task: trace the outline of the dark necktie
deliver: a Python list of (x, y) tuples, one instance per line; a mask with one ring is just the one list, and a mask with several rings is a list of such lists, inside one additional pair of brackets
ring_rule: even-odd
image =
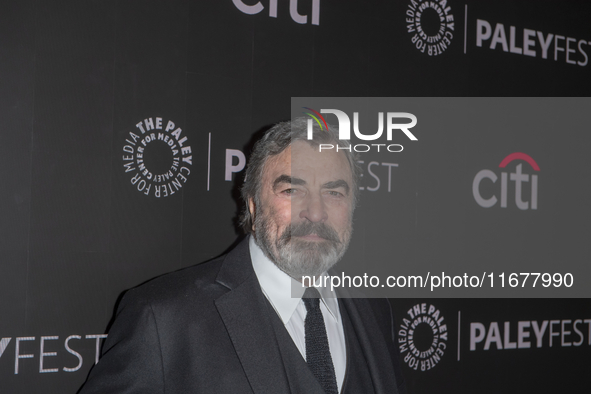
[(330, 351), (326, 329), (320, 306), (320, 294), (314, 287), (307, 288), (302, 299), (305, 305), (307, 312), (305, 320), (305, 330), (306, 360), (310, 369), (321, 385), (326, 394), (338, 394), (338, 387), (336, 381), (336, 377)]

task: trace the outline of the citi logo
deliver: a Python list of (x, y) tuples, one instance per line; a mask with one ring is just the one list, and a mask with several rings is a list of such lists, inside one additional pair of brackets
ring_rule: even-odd
[[(243, 0), (232, 0), (235, 6), (243, 13), (251, 15), (257, 14), (263, 11), (265, 7), (263, 5), (260, 1), (253, 5), (244, 4)], [(301, 15), (298, 11), (298, 0), (290, 0), (289, 5), (290, 15), (293, 21), (299, 24), (308, 24), (308, 15)], [(320, 0), (312, 0), (311, 24), (315, 25), (319, 25)], [(277, 18), (277, 6), (278, 0), (269, 0), (268, 10), (269, 8), (269, 17)]]
[[(530, 209), (535, 210), (538, 208), (538, 175), (534, 174), (530, 175), (523, 172), (523, 163), (519, 163), (515, 168), (515, 172), (501, 172), (500, 189), (500, 193), (489, 196), (483, 196), (481, 192), (481, 182), (491, 182), (496, 185), (498, 177), (496, 173), (488, 169), (484, 169), (478, 172), (474, 178), (472, 186), (472, 190), (475, 201), (482, 207), (487, 208), (495, 206), (499, 201), (497, 196), (500, 196), (500, 208), (507, 208), (508, 184), (509, 180), (514, 182), (514, 190), (515, 204), (519, 209), (524, 210)], [(503, 159), (499, 165), (499, 168), (505, 168), (512, 162), (516, 160), (521, 160), (526, 162), (534, 171), (539, 172), (540, 168), (533, 158), (525, 153), (517, 152), (510, 154)], [(524, 201), (524, 193), (529, 186), (531, 191), (529, 201)]]
[[(386, 123), (386, 139), (391, 142), (393, 135), (393, 131), (400, 130), (412, 141), (419, 140), (408, 130), (417, 125), (417, 120), (416, 116), (410, 113), (402, 112), (387, 112), (385, 118), (383, 112), (378, 112), (378, 131), (372, 134), (363, 134), (359, 129), (359, 112), (353, 112), (353, 132), (358, 139), (365, 141), (373, 141), (379, 139), (382, 135), (384, 131), (384, 123)], [(321, 114), (331, 114), (335, 115), (338, 121), (338, 128), (339, 140), (351, 140), (351, 122), (349, 116), (343, 111), (336, 109), (321, 109), (319, 112), (307, 107), (302, 107), (311, 112), (303, 112), (310, 117), (307, 123), (307, 140), (313, 140), (313, 125), (314, 121), (318, 124), (321, 129), (328, 128), (326, 121)], [(359, 144), (347, 146), (342, 146), (330, 144), (319, 144), (319, 151), (334, 149), (338, 152), (340, 150), (353, 150), (356, 152), (368, 152), (373, 148), (379, 152), (381, 147), (389, 152), (402, 152), (403, 146), (399, 144)], [(409, 119), (410, 123), (395, 123), (394, 119)]]

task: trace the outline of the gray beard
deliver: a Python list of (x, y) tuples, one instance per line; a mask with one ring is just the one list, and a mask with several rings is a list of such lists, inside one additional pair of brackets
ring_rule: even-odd
[[(346, 236), (346, 240), (341, 242), (336, 231), (331, 227), (323, 223), (302, 222), (297, 224), (289, 224), (273, 245), (271, 237), (272, 226), (267, 214), (261, 212), (255, 216), (255, 241), (269, 259), (280, 269), (291, 277), (299, 281), (304, 276), (317, 276), (326, 272), (338, 262), (346, 252), (350, 239), (351, 229)], [(294, 237), (304, 236), (311, 234), (315, 234), (325, 239), (325, 242), (309, 242)]]

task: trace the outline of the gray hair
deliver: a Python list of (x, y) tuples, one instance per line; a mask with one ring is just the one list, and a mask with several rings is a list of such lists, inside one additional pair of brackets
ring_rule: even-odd
[(291, 120), (278, 123), (268, 130), (262, 138), (255, 144), (247, 166), (244, 183), (241, 189), (241, 194), (245, 207), (240, 219), (240, 224), (246, 233), (252, 232), (253, 219), (247, 203), (251, 198), (255, 201), (255, 206), (259, 207), (259, 192), (261, 188), (262, 177), (265, 165), (268, 159), (281, 153), (294, 142), (300, 140), (308, 142), (311, 146), (319, 146), (319, 144), (332, 144), (339, 147), (345, 155), (349, 164), (352, 176), (353, 208), (358, 200), (359, 189), (358, 185), (361, 172), (356, 154), (351, 150), (348, 140), (338, 140), (338, 132), (333, 125), (328, 125), (328, 130), (320, 127), (317, 123), (313, 122), (313, 140), (307, 140), (308, 117), (300, 117)]

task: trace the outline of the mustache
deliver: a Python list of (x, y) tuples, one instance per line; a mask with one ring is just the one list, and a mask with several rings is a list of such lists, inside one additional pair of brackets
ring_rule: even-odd
[(337, 232), (330, 226), (321, 222), (304, 222), (300, 223), (292, 223), (288, 225), (279, 239), (279, 243), (285, 244), (289, 242), (292, 237), (299, 237), (314, 234), (328, 241), (339, 244), (341, 243)]

